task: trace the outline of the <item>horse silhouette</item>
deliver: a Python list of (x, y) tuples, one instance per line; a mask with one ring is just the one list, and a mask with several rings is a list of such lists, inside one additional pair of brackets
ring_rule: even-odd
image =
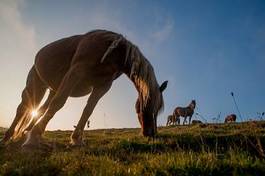
[(172, 116), (168, 116), (171, 118), (168, 118), (167, 123), (168, 125), (171, 121), (175, 121), (173, 122), (180, 124), (180, 117), (184, 117), (183, 126), (186, 122), (187, 117), (189, 117), (189, 124), (190, 124), (192, 116), (194, 112), (194, 110), (196, 106), (196, 101), (194, 100), (192, 100), (190, 104), (186, 107), (176, 107), (174, 111)]
[(173, 115), (169, 115), (167, 119), (167, 122), (166, 126), (173, 125), (177, 125), (178, 124), (179, 126), (180, 122), (180, 118), (177, 118)]
[[(10, 127), (3, 138), (2, 142), (18, 138), (27, 132), (27, 138), (23, 145), (25, 147), (33, 147), (38, 146), (41, 142), (41, 137), (48, 123), (53, 117), (57, 111), (63, 107), (68, 97), (81, 97), (90, 94), (84, 109), (82, 115), (71, 136), (71, 145), (80, 145), (82, 142), (82, 136), (85, 125), (99, 100), (106, 94), (111, 87), (113, 81), (124, 73), (134, 84), (138, 92), (138, 98), (136, 104), (136, 110), (141, 127), (143, 136), (155, 136), (157, 126), (156, 123), (158, 114), (163, 107), (163, 98), (162, 93), (167, 86), (167, 80), (160, 86), (157, 81), (152, 65), (150, 63), (136, 46), (120, 34), (104, 30), (96, 30), (81, 35), (77, 35), (61, 39), (49, 44), (41, 49), (37, 54), (35, 58), (35, 62), (28, 75), (26, 86), (22, 93), (22, 100), (17, 109), (16, 115)], [(30, 114), (32, 110), (38, 108), (43, 97), (47, 89), (51, 90), (45, 103), (38, 109), (38, 117), (32, 118)]]
[(204, 123), (200, 120), (192, 120), (192, 124), (202, 124)]
[(235, 114), (232, 114), (228, 115), (225, 119), (225, 123), (227, 123), (236, 122), (236, 118), (237, 118)]

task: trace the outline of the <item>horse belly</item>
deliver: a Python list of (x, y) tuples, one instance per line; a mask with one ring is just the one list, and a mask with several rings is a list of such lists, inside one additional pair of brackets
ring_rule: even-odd
[(175, 114), (178, 116), (185, 117), (186, 113), (185, 114), (185, 109), (181, 108), (182, 107), (177, 107), (175, 110)]
[(86, 83), (82, 81), (74, 87), (70, 94), (71, 97), (80, 97), (85, 96), (92, 92), (93, 88), (90, 84), (86, 84)]

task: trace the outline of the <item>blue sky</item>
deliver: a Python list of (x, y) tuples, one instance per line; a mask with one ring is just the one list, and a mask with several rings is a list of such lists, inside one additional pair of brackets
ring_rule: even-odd
[[(14, 117), (16, 107), (20, 101), (20, 95), (25, 83), (27, 73), (33, 62), (35, 54), (40, 48), (53, 41), (68, 36), (86, 32), (97, 28), (101, 28), (115, 31), (121, 33), (138, 46), (153, 65), (159, 82), (169, 79), (169, 85), (164, 94), (165, 110), (158, 118), (158, 124), (165, 124), (167, 115), (171, 114), (175, 106), (186, 106), (192, 99), (196, 99), (198, 106), (196, 110), (209, 121), (220, 112), (222, 112), (221, 118), (228, 114), (237, 112), (229, 92), (234, 91), (243, 119), (254, 118), (256, 113), (265, 111), (265, 84), (264, 80), (265, 70), (265, 2), (256, 0), (221, 0), (157, 1), (124, 0), (66, 1), (41, 1), (25, 0), (11, 1), (5, 0), (0, 2), (0, 67), (1, 71), (0, 80), (2, 84), (0, 95), (0, 126), (9, 126)], [(123, 76), (115, 82), (112, 88), (101, 100), (91, 117), (91, 128), (132, 127), (139, 127), (134, 108), (137, 94), (132, 84), (127, 77)], [(48, 125), (48, 129), (72, 129), (79, 119), (87, 97), (81, 98), (70, 98), (64, 108), (58, 112)]]

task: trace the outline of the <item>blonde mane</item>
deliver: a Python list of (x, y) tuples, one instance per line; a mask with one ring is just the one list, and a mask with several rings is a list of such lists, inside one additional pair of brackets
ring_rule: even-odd
[[(152, 66), (148, 60), (146, 59), (137, 46), (136, 46), (120, 34), (117, 34), (112, 37), (116, 37), (113, 40), (113, 41), (106, 51), (101, 59), (101, 63), (102, 63), (106, 60), (108, 55), (116, 48), (121, 44), (125, 45), (126, 49), (126, 55), (124, 61), (124, 65), (129, 65), (130, 69), (129, 78), (134, 82), (137, 89), (139, 91), (140, 105), (141, 110), (142, 110), (147, 107), (147, 103), (149, 105), (148, 107), (150, 111), (153, 111), (153, 113), (157, 113), (161, 110), (163, 109), (164, 105), (160, 90), (159, 91), (159, 86), (156, 79), (153, 67)], [(151, 102), (150, 98), (152, 98)]]
[[(106, 60), (108, 56), (113, 50), (119, 46), (119, 44), (124, 44), (126, 48), (126, 55), (124, 61), (124, 65), (128, 65), (131, 69), (129, 75), (128, 73), (129, 78), (133, 81), (136, 87), (139, 92), (140, 104), (140, 109), (142, 110), (147, 107), (147, 103), (148, 105), (149, 111), (152, 111), (153, 113), (157, 113), (164, 108), (164, 104), (163, 99), (160, 95), (159, 85), (158, 85), (153, 68), (149, 61), (146, 59), (137, 46), (136, 46), (128, 40), (122, 35), (121, 34), (112, 35), (111, 33), (112, 37), (115, 37), (110, 45), (104, 54), (100, 61), (102, 63)], [(152, 100), (150, 101), (151, 96), (152, 96)]]
[[(131, 43), (132, 42), (127, 42), (126, 58), (125, 61), (126, 62), (128, 61), (131, 66), (130, 74), (130, 78), (135, 84), (139, 92), (140, 104), (141, 111), (142, 110), (148, 106), (149, 110), (153, 112), (154, 113), (158, 113), (163, 107), (164, 106), (163, 101), (155, 75), (154, 70), (151, 64), (150, 63), (144, 56), (138, 48), (138, 47)], [(150, 98), (152, 98), (151, 102)]]

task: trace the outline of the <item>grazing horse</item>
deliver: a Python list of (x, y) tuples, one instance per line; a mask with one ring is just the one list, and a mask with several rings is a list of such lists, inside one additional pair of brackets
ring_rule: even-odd
[(225, 119), (225, 123), (227, 123), (236, 122), (236, 118), (237, 118), (235, 114), (232, 114), (228, 115)]
[(194, 110), (196, 106), (196, 101), (194, 100), (192, 100), (190, 104), (186, 107), (176, 107), (173, 113), (173, 115), (175, 118), (175, 119), (179, 121), (180, 117), (184, 117), (183, 126), (186, 122), (187, 117), (189, 117), (189, 124), (190, 124), (192, 116), (194, 112)]
[[(22, 93), (22, 102), (18, 107), (14, 120), (2, 141), (5, 142), (20, 137), (26, 132), (26, 140), (22, 147), (35, 147), (41, 144), (41, 137), (48, 123), (53, 117), (57, 111), (63, 107), (69, 97), (81, 97), (90, 94), (81, 117), (71, 136), (71, 145), (82, 145), (82, 136), (85, 125), (99, 100), (109, 91), (114, 80), (124, 73), (134, 84), (138, 92), (138, 98), (136, 104), (136, 110), (141, 127), (143, 136), (154, 136), (157, 128), (157, 115), (163, 107), (163, 98), (162, 93), (167, 86), (167, 80), (160, 86), (157, 81), (152, 65), (150, 63), (136, 46), (120, 34), (104, 30), (96, 30), (81, 35), (77, 35), (61, 39), (49, 44), (41, 49), (37, 54), (35, 58), (35, 62), (28, 75), (26, 86)], [(49, 96), (43, 105), (39, 107), (41, 101), (47, 89), (50, 90)], [(32, 118), (31, 111), (38, 108), (38, 115)]]
[(167, 122), (166, 126), (173, 125), (181, 124), (180, 123), (180, 118), (177, 118), (173, 115), (169, 115), (167, 119)]
[(204, 123), (200, 120), (192, 120), (192, 124), (202, 124)]

